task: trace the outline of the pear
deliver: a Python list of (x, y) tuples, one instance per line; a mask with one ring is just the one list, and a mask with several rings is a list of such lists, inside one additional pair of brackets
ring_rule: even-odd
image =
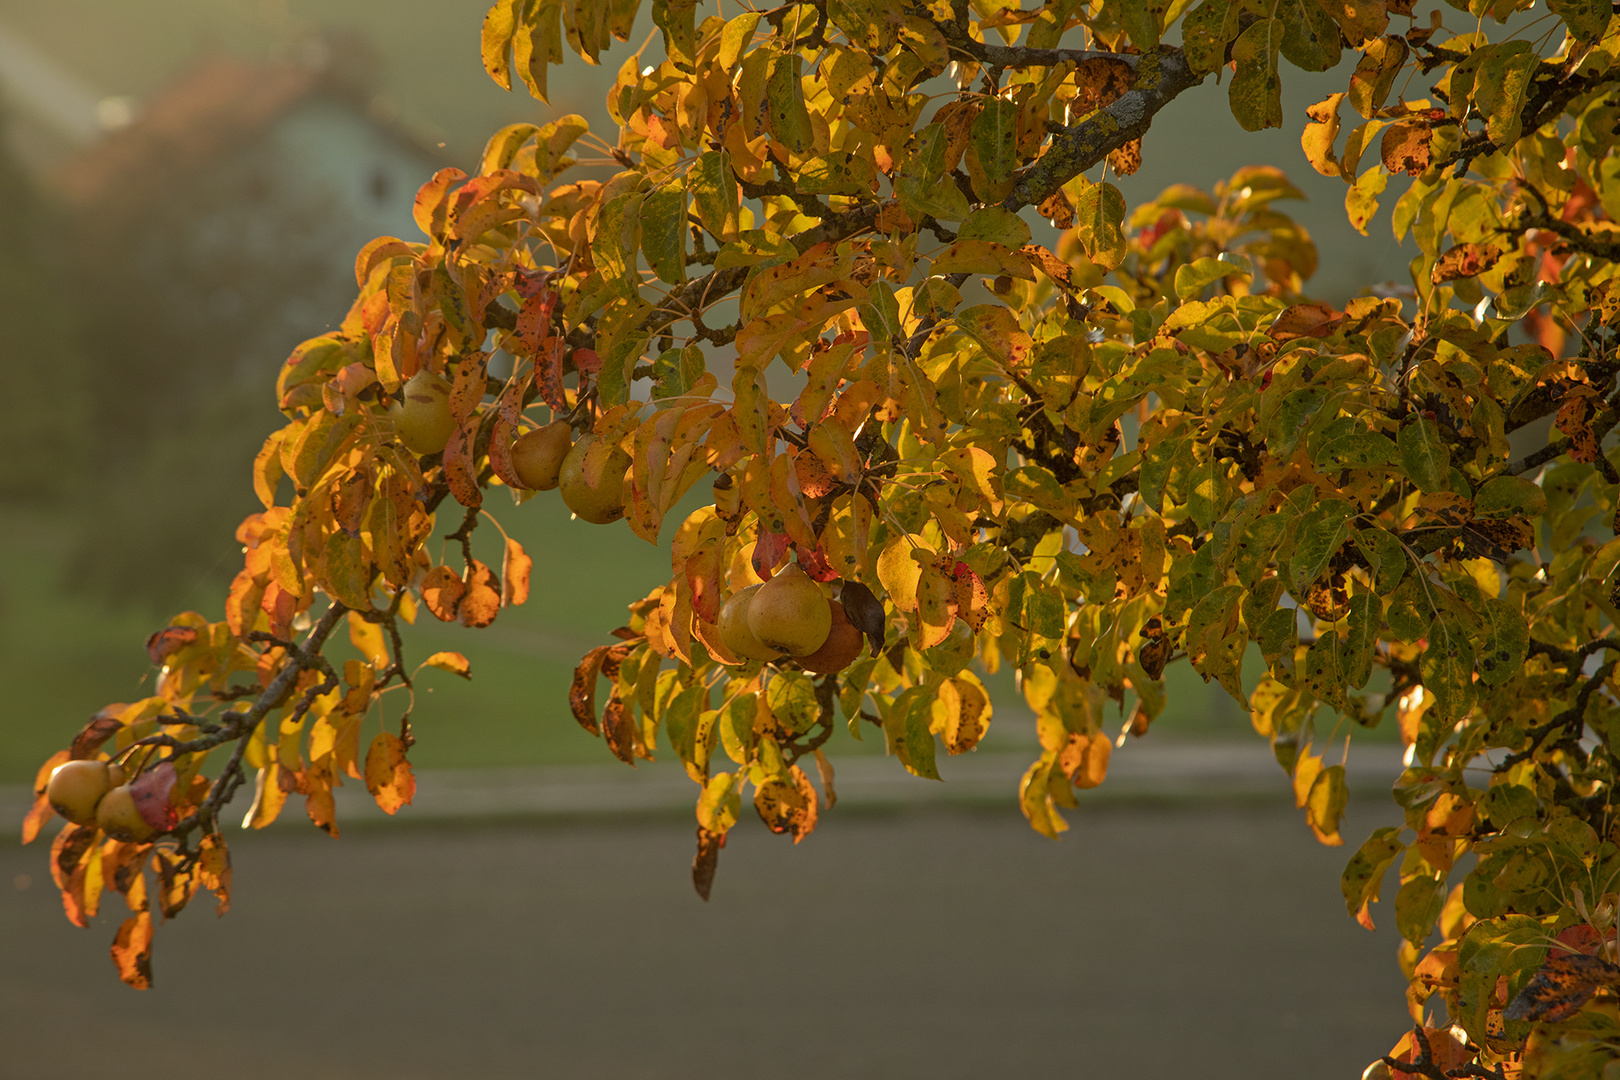
[(403, 385), (401, 400), (389, 408), (401, 440), (413, 452), (421, 456), (443, 452), (455, 426), (449, 403), (451, 384), (441, 376), (422, 368)]
[(814, 653), (796, 658), (798, 663), (806, 671), (818, 674), (828, 674), (840, 671), (849, 666), (862, 653), (863, 635), (848, 619), (841, 605), (830, 603), (831, 629), (824, 643)]
[(747, 620), (750, 630), (763, 645), (799, 657), (812, 655), (826, 642), (832, 627), (831, 607), (819, 587), (797, 563), (793, 563), (764, 583), (749, 603)]
[(754, 597), (764, 585), (758, 584), (746, 588), (731, 596), (722, 607), (717, 620), (718, 631), (724, 645), (736, 655), (744, 658), (762, 660), (772, 660), (780, 658), (780, 652), (767, 647), (755, 637), (748, 624), (748, 612)]
[(97, 807), (110, 789), (123, 783), (124, 774), (121, 767), (97, 760), (72, 760), (59, 766), (52, 772), (47, 785), (46, 794), (52, 808), (63, 817), (76, 824), (87, 825), (96, 822)]
[(116, 840), (139, 843), (151, 838), (156, 832), (141, 814), (135, 802), (129, 785), (123, 784), (110, 789), (99, 803), (96, 813), (96, 822), (107, 835)]
[(601, 475), (599, 484), (593, 488), (586, 481), (584, 467), (586, 455), (596, 436), (588, 434), (580, 439), (565, 456), (559, 470), (560, 492), (564, 502), (574, 514), (583, 520), (597, 524), (609, 524), (624, 515), (624, 491), (627, 471), (631, 463), (630, 455), (616, 447), (611, 453)]
[(566, 421), (558, 420), (543, 427), (526, 433), (517, 439), (511, 447), (511, 456), (514, 469), (525, 488), (542, 491), (558, 487), (560, 467), (572, 446), (572, 430)]

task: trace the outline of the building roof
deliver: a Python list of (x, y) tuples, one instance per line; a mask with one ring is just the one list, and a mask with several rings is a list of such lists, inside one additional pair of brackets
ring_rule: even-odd
[(430, 163), (441, 163), (445, 155), (368, 108), (362, 88), (335, 73), (344, 67), (331, 61), (331, 51), (323, 42), (305, 51), (305, 63), (258, 62), (216, 54), (203, 60), (143, 105), (133, 122), (99, 141), (61, 167), (52, 188), (70, 203), (117, 215), (148, 204), (177, 182), (254, 140), (279, 118), (310, 97), (323, 94), (349, 103), (357, 114)]

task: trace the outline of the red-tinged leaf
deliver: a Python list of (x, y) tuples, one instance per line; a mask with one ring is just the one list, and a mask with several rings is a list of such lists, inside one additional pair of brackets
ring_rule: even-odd
[(981, 578), (964, 562), (955, 561), (951, 574), (957, 616), (965, 620), (975, 633), (982, 629), (990, 613), (990, 596)]
[(1504, 252), (1499, 246), (1477, 243), (1457, 244), (1442, 253), (1431, 272), (1431, 281), (1436, 284), (1448, 281), (1475, 277), (1490, 270), (1502, 257)]
[(165, 761), (136, 778), (129, 784), (130, 792), (136, 807), (142, 818), (151, 828), (160, 833), (172, 828), (177, 820), (177, 814), (172, 802), (172, 793), (178, 776), (173, 762)]
[(465, 583), (466, 587), (459, 604), (458, 614), (461, 624), (470, 628), (480, 628), (490, 625), (496, 618), (501, 606), (502, 595), (493, 571), (484, 563), (475, 559), (468, 568)]
[(415, 795), (415, 778), (406, 757), (406, 746), (399, 737), (389, 732), (381, 732), (371, 742), (365, 761), (365, 782), (379, 807), (392, 816), (399, 808), (410, 803)]
[(507, 537), (505, 544), (505, 554), (502, 573), (502, 606), (521, 606), (528, 599), (533, 561), (518, 541)]
[(470, 509), (482, 506), (482, 491), (479, 485), (473, 455), (476, 426), (464, 424), (453, 431), (443, 452), (443, 466), (444, 476), (452, 494), (461, 505)]
[(763, 580), (769, 580), (775, 568), (780, 565), (787, 554), (791, 544), (789, 537), (784, 533), (774, 533), (761, 528), (753, 551), (752, 564), (756, 574)]
[(595, 711), (595, 699), (597, 679), (606, 658), (614, 646), (599, 646), (589, 651), (576, 668), (569, 693), (571, 712), (579, 723), (593, 736), (601, 734)]
[(563, 363), (566, 339), (560, 336), (552, 336), (545, 339), (535, 352), (535, 364), (534, 381), (541, 399), (556, 413), (560, 414), (568, 410), (566, 392), (563, 383)]
[(154, 665), (163, 665), (168, 657), (195, 642), (198, 636), (197, 628), (189, 626), (169, 626), (150, 635), (146, 644), (148, 655)]
[(806, 547), (801, 545), (797, 547), (799, 565), (809, 577), (818, 582), (829, 582), (837, 579), (840, 575), (828, 559), (820, 546)]
[(444, 231), (449, 189), (455, 184), (465, 179), (467, 174), (458, 168), (445, 168), (436, 173), (430, 180), (419, 189), (413, 205), (413, 217), (423, 232), (432, 237), (442, 237)]
[(1590, 388), (1581, 387), (1567, 395), (1559, 409), (1555, 419), (1555, 427), (1571, 440), (1571, 446), (1568, 452), (1573, 460), (1583, 463), (1591, 463), (1597, 460), (1599, 445), (1590, 423), (1593, 410)]
[(470, 661), (463, 655), (457, 652), (441, 651), (433, 654), (423, 661), (418, 670), (423, 667), (434, 667), (470, 680)]
[(215, 895), (217, 902), (217, 914), (222, 916), (228, 912), (230, 905), (231, 869), (228, 849), (221, 838), (215, 835), (203, 837), (199, 844), (198, 874), (201, 885)]
[(709, 900), (717, 867), (720, 850), (725, 846), (726, 833), (722, 832), (711, 832), (700, 825), (697, 829), (697, 850), (692, 867), (692, 877), (695, 890), (705, 902)]
[(773, 832), (792, 834), (795, 845), (814, 831), (818, 817), (818, 797), (806, 774), (797, 766), (792, 766), (789, 771), (790, 783), (775, 777), (768, 778), (756, 788), (754, 802), (759, 816)]
[(150, 988), (152, 981), (150, 962), (153, 930), (150, 912), (142, 911), (124, 921), (117, 934), (111, 949), (111, 957), (118, 969), (121, 980), (134, 989), (143, 990)]
[(459, 607), (467, 585), (447, 565), (434, 566), (426, 575), (420, 588), (424, 604), (435, 617), (444, 622), (458, 621)]
[[(557, 298), (556, 293), (549, 289), (543, 289), (525, 298), (516, 319), (514, 334), (515, 339), (508, 350), (519, 356), (537, 355), (549, 337), (552, 324), (552, 314), (555, 309)], [(555, 341), (560, 345), (562, 338)], [(560, 362), (560, 348), (557, 356)]]
[(1578, 953), (1560, 953), (1551, 956), (1506, 1008), (1504, 1018), (1510, 1020), (1557, 1022), (1568, 1019), (1581, 1009), (1600, 988), (1620, 989), (1620, 967), (1597, 956)]
[(622, 761), (634, 767), (635, 763), (635, 727), (628, 703), (622, 700), (616, 687), (603, 711), (602, 731), (610, 749)]
[(594, 350), (587, 348), (580, 348), (573, 351), (572, 358), (575, 367), (581, 374), (594, 375), (600, 370), (602, 361), (599, 356)]
[(722, 594), (725, 568), (723, 547), (718, 540), (710, 540), (701, 545), (686, 561), (685, 572), (692, 595), (692, 609), (699, 619), (711, 623), (717, 622), (722, 603)]

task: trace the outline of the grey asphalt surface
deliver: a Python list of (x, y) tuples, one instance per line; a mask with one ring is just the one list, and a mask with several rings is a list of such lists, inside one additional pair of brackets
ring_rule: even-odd
[[(154, 990), (140, 994), (119, 985), (106, 952), (123, 908), (116, 896), (89, 932), (64, 921), (39, 847), (0, 846), (0, 1078), (194, 1078), (674, 1078), (742, 1075), (786, 1078), (1131, 1077), (1352, 1078), (1399, 1037), (1405, 1020), (1392, 930), (1368, 934), (1345, 916), (1336, 881), (1350, 849), (1318, 847), (1288, 800), (1244, 798), (1098, 803), (1068, 814), (1074, 828), (1057, 844), (1034, 835), (1011, 806), (836, 810), (797, 848), (749, 818), (732, 834), (709, 905), (696, 900), (688, 880), (693, 830), (687, 815), (351, 825), (336, 842), (302, 827), (245, 835), (235, 843), (235, 909), (217, 920), (206, 898), (158, 931)], [(1345, 835), (1351, 845), (1395, 813), (1386, 799), (1353, 799)]]

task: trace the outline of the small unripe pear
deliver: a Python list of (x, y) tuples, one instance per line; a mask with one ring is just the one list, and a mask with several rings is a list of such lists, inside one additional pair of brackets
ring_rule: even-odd
[(543, 491), (558, 487), (560, 467), (572, 445), (572, 430), (566, 421), (558, 420), (543, 427), (526, 433), (517, 439), (511, 447), (511, 456), (514, 469), (525, 488)]
[(749, 604), (747, 622), (755, 637), (764, 645), (800, 657), (815, 653), (827, 641), (832, 625), (831, 608), (821, 590), (797, 563), (793, 563), (761, 585)]
[(749, 659), (772, 660), (779, 658), (780, 652), (767, 647), (756, 638), (748, 624), (748, 612), (753, 598), (764, 585), (753, 585), (738, 592), (726, 601), (719, 614), (717, 624), (720, 637), (725, 646), (735, 655)]
[(429, 455), (443, 451), (455, 427), (449, 403), (451, 384), (441, 376), (422, 368), (406, 382), (402, 389), (402, 399), (390, 407), (400, 439), (409, 449), (419, 455)]
[(841, 605), (829, 604), (832, 624), (828, 635), (821, 647), (811, 654), (797, 658), (798, 664), (806, 671), (818, 674), (828, 674), (840, 671), (849, 666), (862, 653), (863, 633), (850, 623)]
[(597, 524), (609, 524), (624, 515), (624, 491), (627, 470), (631, 464), (630, 456), (619, 447), (611, 452), (602, 472), (599, 484), (593, 488), (586, 482), (584, 465), (586, 454), (596, 438), (588, 434), (577, 441), (564, 458), (559, 471), (560, 494), (571, 511), (582, 520)]
[(96, 822), (107, 835), (116, 840), (139, 843), (151, 838), (156, 832), (139, 812), (129, 785), (122, 784), (111, 788), (101, 800), (96, 812)]
[(63, 817), (76, 824), (87, 825), (95, 822), (98, 805), (109, 790), (123, 782), (123, 769), (100, 760), (73, 760), (58, 766), (52, 773), (47, 785), (46, 794), (52, 808)]

